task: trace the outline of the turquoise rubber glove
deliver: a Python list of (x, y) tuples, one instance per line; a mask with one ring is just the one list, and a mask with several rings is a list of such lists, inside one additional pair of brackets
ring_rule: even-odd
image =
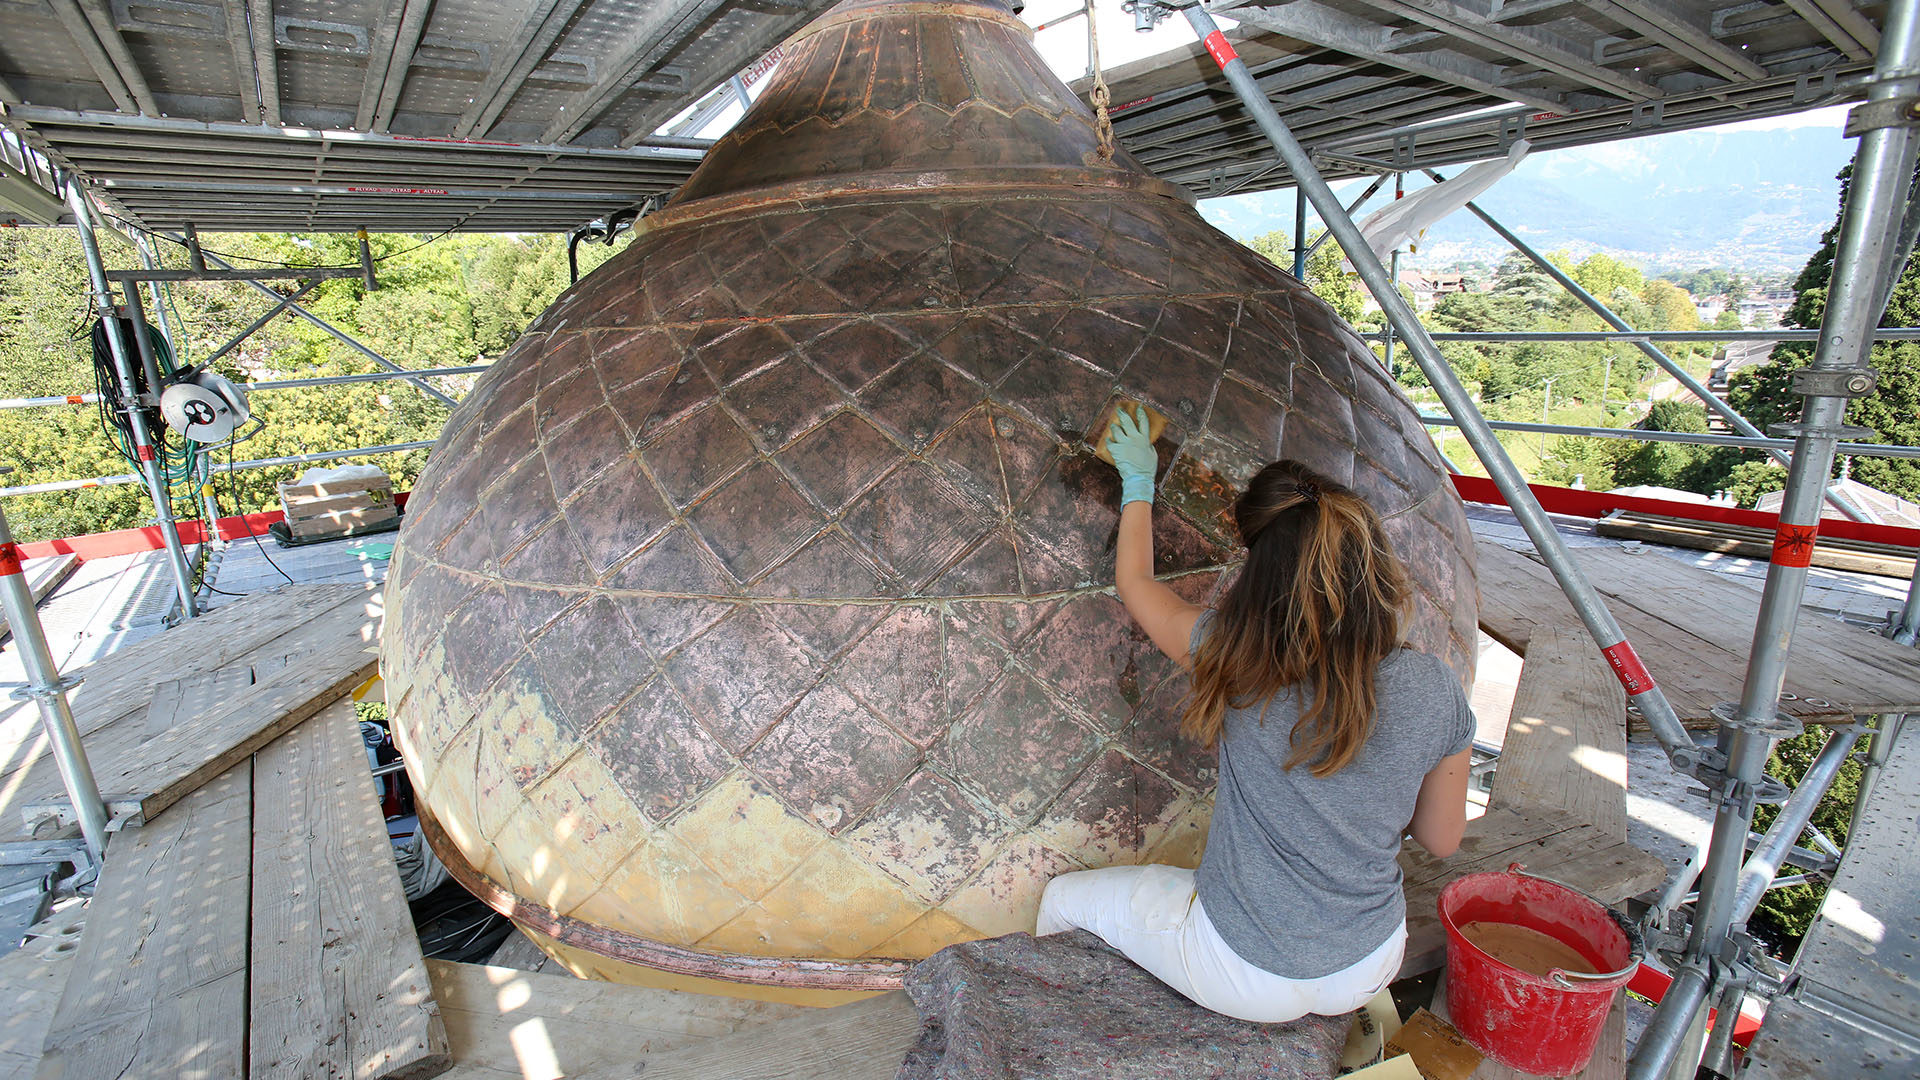
[(1122, 480), (1122, 506), (1135, 501), (1154, 502), (1154, 478), (1158, 465), (1158, 455), (1147, 434), (1148, 426), (1145, 416), (1128, 409), (1119, 409), (1108, 431), (1106, 447)]

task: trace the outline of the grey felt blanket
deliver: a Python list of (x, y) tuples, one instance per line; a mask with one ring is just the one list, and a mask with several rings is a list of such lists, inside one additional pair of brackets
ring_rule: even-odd
[(1336, 1070), (1352, 1017), (1308, 1017), (1285, 1024), (1252, 1024), (1205, 1010), (1169, 988), (1088, 932), (1077, 931), (1041, 938), (1020, 934), (951, 946), (920, 963), (907, 977), (905, 988), (922, 1015), (923, 1031), (898, 1075), (900, 1080), (1122, 1080), (1232, 1078), (1330, 1078)]

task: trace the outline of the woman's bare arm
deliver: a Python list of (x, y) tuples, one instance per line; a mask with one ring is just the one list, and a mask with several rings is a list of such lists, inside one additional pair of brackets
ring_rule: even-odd
[(1189, 645), (1195, 624), (1205, 609), (1187, 601), (1153, 577), (1152, 503), (1134, 500), (1122, 508), (1116, 551), (1115, 581), (1117, 594), (1131, 616), (1161, 651), (1183, 667), (1191, 668)]
[(1435, 857), (1446, 858), (1458, 850), (1464, 832), (1466, 802), (1471, 752), (1470, 748), (1444, 758), (1422, 781), (1409, 831), (1417, 842)]

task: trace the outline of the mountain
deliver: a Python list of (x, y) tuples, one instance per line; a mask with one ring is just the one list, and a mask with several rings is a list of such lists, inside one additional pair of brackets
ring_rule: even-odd
[[(1837, 213), (1838, 171), (1849, 161), (1854, 144), (1829, 125), (1753, 131), (1739, 126), (1637, 138), (1572, 149), (1536, 152), (1476, 201), (1497, 219), (1543, 252), (1565, 249), (1580, 257), (1600, 250), (1653, 271), (1724, 265), (1750, 274), (1799, 270)], [(1495, 263), (1511, 249), (1469, 213), (1463, 210), (1430, 229), (1411, 265), (1441, 266), (1458, 261)], [(1199, 207), (1206, 218), (1228, 234), (1244, 238), (1292, 228), (1294, 198), (1291, 189), (1203, 201)], [(1343, 181), (1337, 188), (1348, 201), (1365, 187), (1365, 181)], [(1378, 195), (1360, 213), (1385, 205)]]

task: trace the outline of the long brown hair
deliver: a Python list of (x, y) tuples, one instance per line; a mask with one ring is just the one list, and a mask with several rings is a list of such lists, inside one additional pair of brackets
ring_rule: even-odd
[(1210, 747), (1219, 741), (1227, 708), (1246, 708), (1297, 686), (1303, 706), (1289, 736), (1292, 747), (1285, 769), (1308, 763), (1315, 778), (1329, 776), (1352, 762), (1370, 735), (1376, 702), (1374, 676), (1378, 663), (1398, 648), (1409, 589), (1404, 568), (1393, 553), (1377, 513), (1355, 493), (1298, 463), (1283, 459), (1258, 472), (1235, 505), (1235, 518), (1249, 552), (1238, 579), (1224, 596), (1194, 660), (1191, 693), (1180, 725), (1183, 733)]

